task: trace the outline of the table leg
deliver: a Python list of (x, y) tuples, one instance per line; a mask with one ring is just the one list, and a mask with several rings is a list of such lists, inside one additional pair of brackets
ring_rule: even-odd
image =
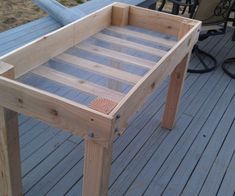
[(17, 196), (22, 195), (21, 175), (20, 160), (19, 142), (18, 121), (18, 115), (17, 113), (2, 107), (0, 107), (0, 175), (0, 195), (3, 196)]
[(111, 142), (108, 146), (104, 146), (93, 141), (89, 140), (85, 140), (85, 157), (83, 187), (83, 196), (107, 196), (108, 194), (109, 178), (111, 168), (112, 154), (112, 146)]
[[(15, 112), (1, 106), (0, 107), (0, 196), (18, 196), (22, 195), (21, 173), (20, 158), (19, 132), (18, 129), (18, 114)], [(1, 62), (1, 66), (5, 68), (3, 74), (0, 69), (0, 75), (9, 78), (14, 79), (14, 66)]]
[(175, 120), (178, 107), (180, 99), (181, 93), (183, 86), (184, 81), (187, 70), (190, 55), (185, 56), (183, 59), (177, 66), (171, 75), (171, 78), (169, 86), (166, 104), (163, 119), (162, 126), (163, 128), (172, 129), (174, 125)]

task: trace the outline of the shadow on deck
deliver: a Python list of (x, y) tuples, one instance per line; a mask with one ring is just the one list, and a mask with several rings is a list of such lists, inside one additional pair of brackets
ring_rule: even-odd
[[(235, 81), (230, 79), (220, 68), (204, 75), (191, 74), (187, 76), (177, 122), (175, 129), (170, 132), (161, 128), (160, 124), (167, 87), (167, 80), (162, 84), (158, 91), (154, 92), (141, 110), (133, 117), (127, 130), (124, 135), (116, 139), (114, 143), (112, 170), (110, 181), (109, 195), (114, 196), (126, 195), (131, 196), (145, 195), (144, 196), (171, 195), (234, 195), (235, 187)], [(22, 170), (24, 193), (28, 196), (49, 195), (53, 196), (66, 195), (81, 195), (84, 145), (81, 139), (66, 132), (48, 126), (36, 120), (20, 115), (20, 135)], [(219, 36), (208, 39), (202, 43), (201, 47), (215, 55), (220, 64), (224, 58), (235, 55), (235, 43), (231, 42), (232, 31), (229, 29), (226, 36)], [(199, 61), (192, 57), (191, 66), (198, 66)]]

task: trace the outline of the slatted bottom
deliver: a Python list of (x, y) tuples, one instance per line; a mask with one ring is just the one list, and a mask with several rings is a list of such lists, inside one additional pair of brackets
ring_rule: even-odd
[[(59, 88), (65, 92), (59, 95), (78, 102), (87, 106), (91, 106), (94, 100), (101, 99), (109, 100), (117, 105), (121, 100), (131, 89), (134, 85), (138, 83), (147, 72), (152, 69), (155, 64), (176, 44), (176, 38), (159, 33), (131, 26), (121, 27), (111, 26), (107, 28), (52, 59), (19, 78), (19, 81), (44, 90), (57, 94)], [(108, 111), (102, 110), (97, 105), (96, 109), (105, 113)], [(54, 86), (58, 87), (56, 91), (51, 90)], [(109, 108), (108, 112), (112, 112)], [(84, 100), (79, 97), (84, 97)]]
[[(160, 124), (168, 84), (166, 80), (157, 91), (153, 93), (142, 109), (133, 117), (127, 130), (124, 135), (116, 139), (114, 143), (113, 159), (109, 195), (114, 196), (126, 195), (131, 196), (142, 195), (146, 196), (165, 195), (209, 195), (213, 196), (217, 194), (221, 196), (234, 195), (235, 188), (235, 172), (234, 168), (235, 162), (235, 124), (234, 120), (235, 114), (235, 81), (226, 76), (219, 67), (216, 71), (201, 75), (189, 74), (186, 80), (176, 126), (171, 132), (161, 129)], [(81, 139), (66, 132), (48, 126), (30, 118), (20, 115), (20, 132), (22, 175), (25, 196), (46, 195), (52, 196), (65, 195), (72, 196), (81, 195), (84, 145)], [(204, 41), (201, 46), (215, 55), (220, 63), (227, 57), (231, 57), (235, 52), (235, 45), (231, 40), (232, 31), (230, 31), (224, 36), (215, 36)], [(45, 81), (42, 88), (47, 88), (63, 96), (74, 99), (75, 94), (53, 85), (49, 87)], [(189, 65), (194, 68), (200, 63), (194, 58)], [(87, 102), (86, 98), (82, 97), (75, 98)]]

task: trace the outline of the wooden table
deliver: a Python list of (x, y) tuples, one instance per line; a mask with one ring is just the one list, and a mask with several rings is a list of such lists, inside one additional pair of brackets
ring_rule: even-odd
[[(144, 103), (150, 94), (171, 74), (171, 77), (162, 126), (168, 129), (173, 128), (178, 105), (186, 71), (192, 48), (197, 41), (200, 30), (201, 23), (197, 21), (124, 4), (115, 3), (64, 27), (6, 55), (1, 58), (0, 73), (0, 167), (1, 174), (0, 179), (0, 195), (22, 195), (17, 113), (21, 113), (38, 119), (51, 125), (73, 133), (85, 139), (85, 158), (83, 192), (84, 196), (103, 196), (107, 195), (112, 153), (112, 144), (115, 136), (123, 133), (128, 124), (128, 120)], [(37, 87), (31, 86), (25, 82), (24, 77), (34, 79), (39, 78), (43, 82), (47, 81), (89, 95), (92, 99), (87, 105), (66, 98), (45, 90), (40, 89), (40, 81)], [(82, 73), (88, 72), (103, 78), (109, 82), (100, 84), (85, 78), (83, 74), (76, 76), (77, 70)], [(68, 73), (69, 67), (76, 71)], [(123, 86), (128, 87), (125, 91), (120, 90)], [(61, 68), (56, 67), (63, 61)], [(136, 70), (143, 70), (140, 72), (133, 72)], [(53, 68), (52, 61), (56, 62)]]

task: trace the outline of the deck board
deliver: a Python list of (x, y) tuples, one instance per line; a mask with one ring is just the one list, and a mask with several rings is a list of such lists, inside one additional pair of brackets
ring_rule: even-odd
[[(235, 83), (219, 69), (203, 75), (191, 74), (187, 75), (176, 127), (172, 132), (159, 128), (167, 89), (168, 80), (164, 81), (159, 90), (153, 93), (138, 113), (130, 120), (130, 124), (123, 136), (116, 138), (114, 143), (113, 164), (109, 191), (110, 195), (126, 195), (130, 196), (143, 195), (153, 196), (162, 194), (167, 195), (178, 194), (192, 195), (196, 193), (214, 195), (233, 195), (235, 188), (234, 153), (235, 149), (234, 142), (235, 125), (234, 121)], [(20, 116), (20, 133), (24, 192), (28, 195), (81, 195), (83, 156), (83, 141), (79, 138), (63, 131), (49, 127), (40, 122), (24, 116)], [(220, 62), (226, 57), (233, 55), (235, 51), (235, 44), (229, 40), (233, 31), (229, 30), (226, 36), (216, 36), (205, 41), (201, 47), (215, 55)], [(48, 89), (52, 92), (56, 92), (62, 96), (75, 97), (83, 102), (87, 102), (89, 97), (74, 92), (70, 89), (61, 88), (45, 82), (42, 86), (43, 89)], [(194, 57), (190, 64), (194, 67), (198, 66), (198, 60)], [(37, 86), (37, 81), (27, 81), (32, 83)]]

